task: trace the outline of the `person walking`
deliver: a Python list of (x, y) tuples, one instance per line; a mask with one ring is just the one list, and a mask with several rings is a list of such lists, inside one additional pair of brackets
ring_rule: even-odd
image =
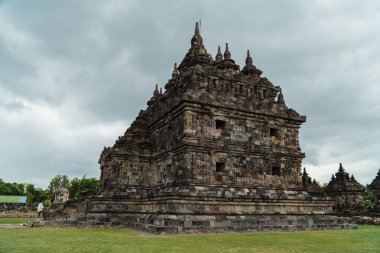
[(37, 210), (37, 217), (40, 218), (43, 216), (43, 211), (44, 207), (42, 202), (41, 201), (38, 205)]

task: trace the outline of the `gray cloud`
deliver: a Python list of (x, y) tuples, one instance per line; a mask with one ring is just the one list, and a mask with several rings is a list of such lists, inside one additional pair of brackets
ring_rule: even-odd
[(97, 159), (103, 146), (112, 145), (117, 136), (123, 133), (140, 109), (144, 109), (156, 82), (162, 87), (169, 77), (174, 62), (180, 62), (190, 46), (194, 22), (202, 18), (202, 33), (207, 50), (215, 56), (217, 46), (229, 42), (232, 57), (243, 66), (247, 48), (251, 50), (255, 63), (274, 84), (282, 86), (287, 104), (309, 118), (301, 129), (301, 145), (306, 154), (304, 162), (311, 175), (325, 183), (337, 169), (340, 162), (363, 183), (368, 183), (375, 176), (380, 163), (378, 156), (380, 133), (377, 129), (380, 122), (379, 85), (380, 53), (380, 36), (377, 30), (380, 24), (380, 3), (371, 0), (362, 5), (356, 1), (241, 1), (234, 3), (227, 1), (89, 1), (83, 1), (2, 1), (0, 7), (0, 138), (0, 155), (1, 177), (7, 180), (34, 182), (44, 187), (50, 178), (57, 174), (67, 174), (71, 177), (84, 175), (98, 176)]

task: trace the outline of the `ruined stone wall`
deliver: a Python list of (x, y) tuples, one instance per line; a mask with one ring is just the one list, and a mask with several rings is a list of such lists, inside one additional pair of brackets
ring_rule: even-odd
[(0, 204), (0, 217), (3, 218), (30, 218), (35, 217), (35, 216), (37, 212), (36, 207), (26, 206), (27, 205), (13, 204)]

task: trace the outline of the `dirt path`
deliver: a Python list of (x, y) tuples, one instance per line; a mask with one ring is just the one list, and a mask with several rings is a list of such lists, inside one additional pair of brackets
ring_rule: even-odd
[(25, 224), (25, 226), (22, 224), (0, 224), (0, 228), (25, 228), (27, 227)]

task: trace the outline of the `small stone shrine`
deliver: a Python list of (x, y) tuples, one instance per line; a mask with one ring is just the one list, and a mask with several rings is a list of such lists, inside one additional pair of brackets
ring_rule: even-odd
[(349, 175), (344, 169), (341, 163), (340, 164), (338, 172), (333, 175), (331, 179), (326, 188), (326, 193), (333, 198), (335, 204), (335, 208), (339, 215), (350, 215), (361, 214), (365, 213), (364, 205), (363, 200), (364, 187), (355, 179), (353, 175), (349, 176)]
[(376, 177), (372, 182), (370, 186), (371, 186), (374, 196), (374, 211), (378, 214), (380, 214), (380, 168), (379, 170)]
[(93, 225), (110, 226), (121, 225), (153, 233), (206, 233), (254, 231), (284, 231), (342, 229), (349, 227), (333, 211), (334, 202), (325, 198), (316, 184), (308, 176), (305, 170), (301, 176), (301, 164), (304, 157), (299, 144), (299, 128), (306, 118), (287, 106), (281, 88), (271, 83), (253, 63), (253, 59), (248, 50), (244, 66), (241, 70), (233, 59), (227, 43), (223, 54), (219, 46), (215, 59), (207, 52), (197, 22), (189, 49), (179, 66), (175, 64), (171, 77), (163, 89), (156, 87), (146, 109), (141, 111), (135, 120), (122, 136), (117, 139), (113, 147), (104, 148), (99, 160), (101, 173), (100, 194), (83, 199), (72, 199), (46, 215), (51, 224)]

